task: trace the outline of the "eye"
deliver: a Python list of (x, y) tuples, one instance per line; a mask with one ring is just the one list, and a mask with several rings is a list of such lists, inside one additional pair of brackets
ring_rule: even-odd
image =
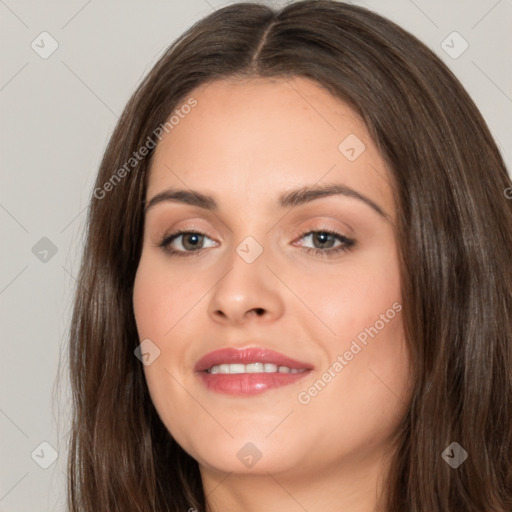
[[(198, 231), (192, 230), (181, 230), (164, 237), (158, 245), (160, 247), (166, 252), (173, 255), (186, 256), (193, 252), (197, 252), (201, 249), (205, 248), (204, 241), (208, 237), (204, 234)], [(180, 245), (185, 249), (176, 249), (173, 244), (179, 241), (176, 245)], [(215, 242), (213, 242), (209, 247), (215, 246)]]
[[(300, 238), (305, 239), (309, 238), (314, 247), (306, 247), (302, 244), (299, 245), (308, 252), (323, 257), (329, 257), (344, 252), (353, 248), (355, 244), (355, 240), (349, 238), (339, 233), (328, 230), (323, 230), (319, 231), (310, 231), (302, 234)], [(339, 244), (336, 246), (336, 241)]]

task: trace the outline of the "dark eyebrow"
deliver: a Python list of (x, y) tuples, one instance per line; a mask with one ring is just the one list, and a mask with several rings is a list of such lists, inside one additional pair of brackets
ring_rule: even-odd
[(146, 205), (144, 209), (145, 213), (151, 208), (157, 204), (165, 201), (178, 202), (195, 206), (197, 206), (204, 209), (213, 211), (219, 209), (213, 197), (205, 195), (196, 191), (180, 189), (167, 189), (155, 195)]
[[(390, 221), (390, 216), (378, 205), (370, 199), (351, 188), (340, 184), (333, 184), (335, 185), (304, 187), (283, 193), (279, 198), (278, 202), (279, 208), (294, 207), (306, 203), (319, 198), (335, 195), (342, 195), (358, 199), (366, 204), (387, 220)], [(214, 198), (196, 191), (180, 189), (167, 189), (155, 195), (146, 205), (144, 211), (146, 213), (151, 208), (157, 204), (166, 201), (178, 202), (202, 208), (211, 211), (218, 211), (218, 206)]]
[(335, 195), (343, 195), (349, 197), (355, 198), (363, 202), (370, 207), (387, 220), (391, 221), (390, 216), (378, 205), (373, 201), (355, 190), (344, 185), (338, 184), (333, 185), (304, 187), (284, 193), (279, 198), (279, 205), (283, 208), (291, 206), (292, 207), (309, 202), (315, 199)]

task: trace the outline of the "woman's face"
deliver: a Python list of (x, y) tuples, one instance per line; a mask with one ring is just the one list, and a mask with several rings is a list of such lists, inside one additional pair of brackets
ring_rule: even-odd
[[(298, 478), (328, 468), (333, 471), (350, 468), (351, 474), (374, 472), (405, 410), (409, 395), (408, 356), (404, 340), (397, 247), (393, 229), (396, 216), (391, 177), (363, 123), (349, 107), (306, 78), (236, 82), (217, 81), (193, 91), (197, 106), (181, 110), (181, 116), (159, 143), (153, 157), (146, 198), (147, 206), (142, 254), (136, 276), (133, 301), (138, 331), (147, 359), (144, 370), (152, 400), (165, 426), (180, 445), (199, 462), (202, 472), (269, 473)], [(223, 351), (204, 361), (204, 356), (220, 349), (245, 349), (260, 348), (263, 352), (248, 350), (238, 356)], [(198, 232), (171, 238), (177, 231)], [(339, 187), (335, 190), (319, 192), (326, 187)], [(212, 198), (199, 202), (198, 195)]]

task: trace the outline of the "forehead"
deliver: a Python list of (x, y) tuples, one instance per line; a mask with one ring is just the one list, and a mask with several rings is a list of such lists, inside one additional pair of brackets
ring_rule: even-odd
[(154, 153), (148, 186), (148, 198), (169, 186), (189, 187), (219, 197), (219, 203), (236, 191), (239, 199), (246, 201), (259, 194), (260, 199), (270, 203), (287, 189), (329, 183), (340, 183), (357, 190), (374, 199), (389, 212), (393, 212), (394, 204), (389, 173), (372, 140), (365, 125), (356, 112), (345, 103), (328, 92), (319, 84), (307, 78), (254, 79), (241, 81), (219, 80), (203, 85), (192, 91), (185, 101), (193, 98), (197, 103), (163, 136)]

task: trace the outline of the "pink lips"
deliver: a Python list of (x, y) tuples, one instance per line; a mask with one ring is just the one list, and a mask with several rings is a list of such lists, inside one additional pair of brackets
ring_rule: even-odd
[[(193, 368), (209, 390), (234, 395), (248, 395), (260, 393), (270, 389), (292, 384), (306, 375), (313, 369), (312, 365), (295, 360), (269, 349), (259, 348), (236, 349), (232, 348), (223, 348), (210, 353), (201, 358)], [(273, 364), (277, 366), (285, 366), (291, 369), (304, 370), (297, 373), (246, 373), (234, 374), (208, 373), (207, 370), (214, 366), (222, 364), (248, 364), (257, 362)]]

